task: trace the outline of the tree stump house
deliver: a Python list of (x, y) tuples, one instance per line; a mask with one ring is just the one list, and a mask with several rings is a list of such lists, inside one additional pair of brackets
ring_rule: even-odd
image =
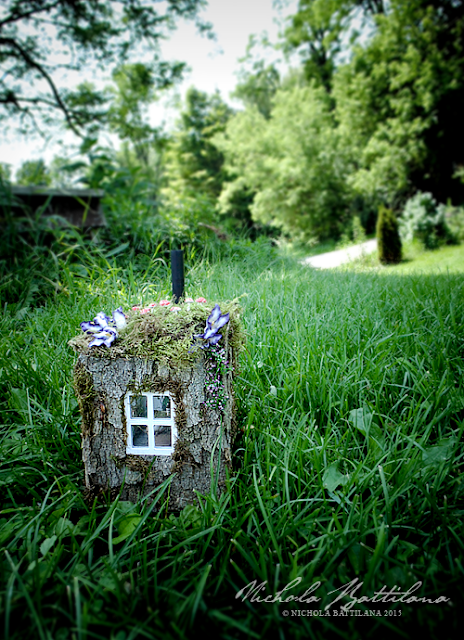
[(85, 333), (69, 342), (79, 354), (74, 371), (75, 386), (82, 417), (82, 453), (85, 471), (85, 485), (90, 496), (103, 492), (135, 502), (139, 497), (154, 494), (157, 487), (170, 477), (170, 484), (167, 490), (169, 510), (178, 510), (196, 501), (196, 493), (221, 492), (224, 488), (231, 459), (235, 430), (235, 406), (232, 387), (233, 373), (243, 338), (238, 306), (233, 303), (221, 306), (223, 319), (227, 312), (229, 321), (220, 329), (222, 337), (214, 345), (201, 336), (211, 308), (203, 303), (183, 304), (179, 307), (154, 305), (145, 309), (135, 309), (128, 314), (127, 323), (110, 346), (90, 346), (92, 337)]

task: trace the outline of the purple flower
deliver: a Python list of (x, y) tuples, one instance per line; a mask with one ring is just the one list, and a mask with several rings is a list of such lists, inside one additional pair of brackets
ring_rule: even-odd
[(205, 330), (203, 334), (196, 335), (195, 338), (202, 338), (206, 343), (203, 348), (209, 345), (216, 345), (223, 335), (217, 333), (229, 320), (229, 313), (221, 315), (220, 305), (216, 304), (206, 322)]
[(121, 306), (118, 309), (114, 310), (111, 318), (103, 312), (99, 312), (96, 316), (93, 321), (85, 321), (80, 324), (82, 330), (86, 333), (94, 336), (94, 340), (89, 344), (89, 348), (93, 346), (99, 346), (104, 345), (108, 347), (112, 344), (118, 335), (117, 330), (123, 329), (126, 325), (126, 319)]

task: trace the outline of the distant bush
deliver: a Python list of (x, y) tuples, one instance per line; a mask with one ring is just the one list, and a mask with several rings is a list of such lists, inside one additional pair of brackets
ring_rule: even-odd
[(392, 210), (381, 206), (379, 210), (377, 222), (376, 233), (378, 245), (378, 253), (380, 262), (384, 264), (391, 264), (400, 263), (402, 256), (402, 246), (398, 228), (398, 222), (395, 215)]
[(438, 208), (443, 216), (444, 216), (445, 222), (453, 237), (456, 242), (460, 242), (464, 241), (464, 207), (456, 207), (441, 204)]
[(341, 236), (340, 240), (337, 244), (337, 248), (343, 248), (362, 243), (366, 241), (367, 237), (363, 226), (361, 221), (360, 216), (355, 215), (350, 222), (346, 229)]
[(455, 239), (446, 222), (445, 215), (445, 209), (442, 205), (438, 206), (436, 201), (430, 193), (423, 193), (419, 192), (407, 201), (399, 223), (400, 234), (402, 239), (409, 242), (415, 239), (421, 241), (426, 249), (434, 249), (444, 244), (449, 244), (454, 243)]

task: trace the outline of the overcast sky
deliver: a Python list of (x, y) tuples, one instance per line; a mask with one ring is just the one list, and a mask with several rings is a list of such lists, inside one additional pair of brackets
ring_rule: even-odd
[[(201, 90), (211, 93), (219, 89), (224, 99), (229, 99), (229, 94), (233, 89), (237, 80), (235, 73), (240, 66), (238, 59), (244, 56), (250, 35), (267, 33), (271, 42), (276, 42), (282, 20), (296, 11), (298, 0), (219, 0), (209, 0), (208, 7), (201, 14), (204, 19), (212, 24), (217, 38), (213, 40), (200, 36), (192, 23), (181, 21), (169, 40), (162, 43), (163, 58), (186, 61), (191, 68), (179, 90), (181, 97), (191, 85)], [(52, 140), (46, 143), (38, 137), (18, 138), (11, 134), (0, 133), (0, 161), (11, 164), (14, 172), (23, 160), (34, 159), (42, 157), (48, 162), (56, 155), (63, 155), (65, 151), (60, 144), (70, 144), (75, 139), (71, 134), (63, 136), (63, 132), (57, 133)], [(165, 100), (163, 104), (155, 105), (150, 112), (154, 123), (171, 122), (176, 113), (174, 108)], [(277, 54), (269, 52), (275, 60)]]

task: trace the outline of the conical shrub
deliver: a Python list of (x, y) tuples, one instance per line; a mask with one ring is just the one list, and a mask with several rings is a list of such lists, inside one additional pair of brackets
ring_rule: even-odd
[(382, 264), (395, 264), (400, 262), (402, 258), (402, 247), (398, 229), (398, 223), (396, 217), (391, 209), (381, 206), (379, 209), (376, 229), (376, 233), (378, 245), (378, 253), (379, 259)]

